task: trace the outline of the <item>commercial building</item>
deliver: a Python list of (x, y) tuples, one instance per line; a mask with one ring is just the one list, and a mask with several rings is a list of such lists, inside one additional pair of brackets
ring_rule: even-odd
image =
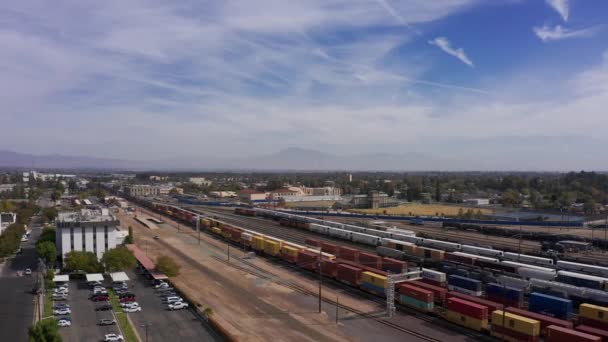
[(17, 217), (16, 213), (8, 212), (4, 212), (0, 213), (0, 235), (2, 234), (3, 230), (7, 228), (10, 225), (16, 223), (16, 219)]
[(126, 191), (130, 196), (137, 197), (146, 197), (155, 196), (159, 195), (159, 188), (151, 185), (133, 184), (135, 185), (130, 185), (126, 187)]
[(93, 252), (99, 260), (106, 251), (114, 248), (123, 241), (125, 234), (119, 230), (120, 225), (120, 221), (111, 214), (107, 208), (99, 208), (95, 209), (83, 209), (79, 211), (60, 212), (56, 220), (56, 242), (57, 248), (62, 260), (66, 254), (72, 251), (82, 251)]
[(239, 199), (242, 201), (250, 202), (261, 201), (265, 201), (267, 197), (267, 195), (265, 192), (261, 192), (253, 189), (245, 189), (239, 192)]
[(189, 182), (200, 186), (210, 186), (212, 183), (212, 181), (205, 179), (207, 178), (201, 177), (191, 177), (190, 179), (189, 177)]
[(217, 198), (232, 198), (237, 197), (237, 193), (233, 191), (213, 191), (209, 193), (209, 196)]
[(370, 208), (374, 209), (398, 206), (398, 202), (383, 192), (373, 191), (368, 195), (355, 195), (351, 197), (350, 205), (346, 205), (343, 203), (341, 203), (342, 208)]
[(272, 191), (270, 194), (270, 199), (274, 201), (278, 201), (284, 198), (285, 197), (289, 197), (300, 196), (301, 192), (293, 189), (283, 188)]
[(168, 176), (161, 176), (151, 175), (153, 176), (149, 176), (149, 180), (155, 182), (159, 182), (166, 181), (168, 180)]
[(8, 192), (12, 192), (14, 189), (16, 185), (17, 184), (0, 184), (0, 193)]
[(488, 205), (490, 204), (490, 200), (486, 198), (474, 198), (470, 199), (466, 199), (464, 200), (464, 204), (466, 204), (476, 206)]

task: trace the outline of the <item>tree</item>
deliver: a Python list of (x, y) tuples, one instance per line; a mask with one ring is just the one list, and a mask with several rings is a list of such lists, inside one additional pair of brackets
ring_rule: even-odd
[(16, 207), (12, 202), (4, 200), (5, 201), (0, 202), (0, 212), (14, 212), (16, 209)]
[(58, 191), (54, 191), (51, 195), (51, 199), (54, 201), (56, 201), (60, 199), (62, 194), (62, 193)]
[(91, 252), (79, 251), (71, 251), (65, 255), (64, 261), (64, 265), (65, 269), (71, 272), (76, 271), (82, 271), (88, 273), (97, 273), (103, 271), (103, 266), (98, 262), (95, 254)]
[(49, 225), (44, 228), (43, 229), (39, 238), (37, 242), (36, 241), (36, 245), (49, 241), (54, 243), (56, 240), (56, 232), (54, 227)]
[(436, 202), (440, 202), (441, 200), (441, 191), (439, 183), (439, 180), (437, 180), (435, 184), (435, 200)]
[(55, 287), (55, 285), (53, 281), (55, 274), (54, 270), (52, 268), (48, 268), (45, 275), (45, 286), (47, 289), (51, 289)]
[(513, 189), (507, 189), (502, 195), (502, 202), (504, 206), (516, 207), (517, 206), (521, 203), (520, 197), (520, 193), (517, 191)]
[(132, 252), (128, 248), (120, 246), (122, 247), (117, 247), (106, 252), (104, 254), (101, 261), (105, 267), (105, 271), (112, 272), (122, 271), (135, 268), (137, 264), (137, 261)]
[(58, 213), (57, 209), (54, 208), (54, 207), (51, 207), (43, 209), (42, 215), (45, 222), (50, 222), (54, 220), (57, 217)]
[(156, 269), (161, 272), (170, 277), (174, 277), (178, 275), (181, 267), (170, 257), (165, 255), (162, 255), (157, 258), (156, 265)]
[(57, 256), (57, 250), (54, 242), (46, 241), (43, 242), (38, 244), (37, 242), (36, 247), (36, 251), (38, 256), (45, 260), (46, 263), (50, 265), (55, 263)]
[(59, 330), (56, 319), (46, 319), (40, 321), (34, 326), (30, 327), (28, 333), (30, 342), (63, 342), (61, 335), (59, 334)]
[(124, 243), (125, 244), (133, 244), (134, 242), (134, 240), (132, 226), (128, 226), (128, 236), (125, 238)]

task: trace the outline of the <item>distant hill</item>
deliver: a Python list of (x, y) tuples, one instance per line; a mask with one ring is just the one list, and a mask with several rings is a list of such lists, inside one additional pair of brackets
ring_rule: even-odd
[(68, 169), (125, 169), (136, 168), (139, 163), (116, 159), (108, 159), (91, 157), (75, 156), (68, 156), (56, 154), (48, 155), (37, 155), (0, 150), (0, 167), (29, 168)]

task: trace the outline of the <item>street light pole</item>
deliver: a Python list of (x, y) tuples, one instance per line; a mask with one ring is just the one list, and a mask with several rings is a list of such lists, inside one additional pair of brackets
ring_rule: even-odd
[(322, 274), (321, 270), (322, 266), (322, 250), (319, 246), (319, 259), (318, 263), (319, 273), (319, 279), (318, 298), (318, 312), (321, 313), (322, 309)]
[(150, 323), (147, 323), (139, 325), (145, 328), (145, 341), (148, 342), (148, 329), (151, 325)]

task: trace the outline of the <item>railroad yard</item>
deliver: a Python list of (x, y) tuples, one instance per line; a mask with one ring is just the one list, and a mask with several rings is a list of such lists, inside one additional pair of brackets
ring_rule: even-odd
[[(200, 247), (197, 239), (198, 235), (189, 227), (184, 227), (182, 222), (178, 233), (178, 223), (165, 217), (158, 230), (149, 230), (129, 216), (121, 215), (121, 223), (134, 227), (137, 245), (142, 246), (152, 258), (162, 254), (170, 255), (181, 263), (182, 273), (173, 280), (176, 287), (203, 307), (211, 307), (218, 324), (238, 340), (260, 340), (361, 341), (374, 340), (381, 336), (383, 341), (436, 341), (448, 339), (452, 341), (477, 340), (481, 337), (450, 323), (412, 311), (405, 314), (399, 313), (390, 319), (386, 318), (386, 301), (340, 285), (327, 279), (322, 288), (323, 297), (322, 314), (318, 314), (318, 277), (285, 264), (277, 264), (262, 258), (244, 259), (245, 254), (237, 248), (230, 248), (230, 262), (228, 262), (228, 244), (203, 232)], [(290, 232), (291, 239), (303, 239), (301, 235)], [(156, 213), (146, 212), (149, 216), (159, 217)], [(274, 227), (276, 232), (286, 229)], [(151, 239), (157, 234), (160, 239)], [(339, 316), (336, 324), (336, 311)]]

